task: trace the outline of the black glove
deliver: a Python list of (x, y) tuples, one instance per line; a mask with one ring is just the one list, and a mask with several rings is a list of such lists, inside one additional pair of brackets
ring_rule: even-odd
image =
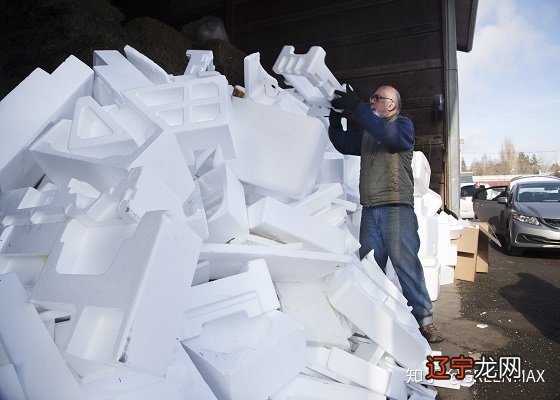
[(342, 114), (335, 111), (331, 109), (329, 116), (329, 123), (331, 127), (338, 129), (342, 128), (341, 120), (342, 116)]
[(357, 108), (361, 101), (360, 99), (351, 88), (351, 87), (347, 85), (347, 90), (346, 92), (338, 90), (334, 90), (335, 98), (331, 102), (332, 108), (353, 111)]

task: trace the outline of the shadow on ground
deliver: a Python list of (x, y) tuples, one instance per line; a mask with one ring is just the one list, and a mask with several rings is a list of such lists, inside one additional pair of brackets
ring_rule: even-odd
[(557, 287), (529, 273), (517, 273), (516, 275), (520, 278), (518, 282), (514, 284), (505, 286), (499, 289), (499, 294), (509, 302), (515, 310), (520, 313), (547, 338), (557, 343), (560, 343), (560, 316), (558, 312), (558, 299), (560, 299), (560, 289)]

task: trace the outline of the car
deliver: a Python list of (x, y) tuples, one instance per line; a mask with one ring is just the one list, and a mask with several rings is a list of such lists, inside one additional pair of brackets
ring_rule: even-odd
[(476, 217), (473, 208), (473, 204), (472, 202), (475, 191), (479, 189), (483, 189), (491, 185), (485, 184), (487, 183), (481, 184), (480, 183), (478, 188), (476, 188), (474, 183), (461, 183), (460, 194), (460, 210), (459, 214), (462, 219), (472, 219)]
[(500, 238), (506, 252), (511, 255), (521, 255), (525, 249), (551, 249), (560, 250), (560, 178), (551, 176), (527, 176), (512, 179), (508, 186), (491, 187), (475, 192), (473, 199), (473, 209), (479, 220), (487, 222)]

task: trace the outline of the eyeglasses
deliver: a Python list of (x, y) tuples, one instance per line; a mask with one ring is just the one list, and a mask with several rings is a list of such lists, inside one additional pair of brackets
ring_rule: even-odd
[(382, 96), (378, 94), (375, 94), (371, 96), (369, 100), (370, 100), (370, 103), (378, 102), (385, 99), (390, 100), (394, 102), (395, 101), (391, 98)]

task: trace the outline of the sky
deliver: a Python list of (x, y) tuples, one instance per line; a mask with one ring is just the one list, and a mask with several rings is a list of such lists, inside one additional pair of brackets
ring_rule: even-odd
[(472, 52), (458, 52), (459, 98), (460, 119), (461, 155), (469, 168), (474, 158), (480, 160), (484, 153), (497, 160), (505, 138), (511, 139), (516, 151), (536, 156), (546, 162), (560, 162), (560, 0), (479, 0)]

